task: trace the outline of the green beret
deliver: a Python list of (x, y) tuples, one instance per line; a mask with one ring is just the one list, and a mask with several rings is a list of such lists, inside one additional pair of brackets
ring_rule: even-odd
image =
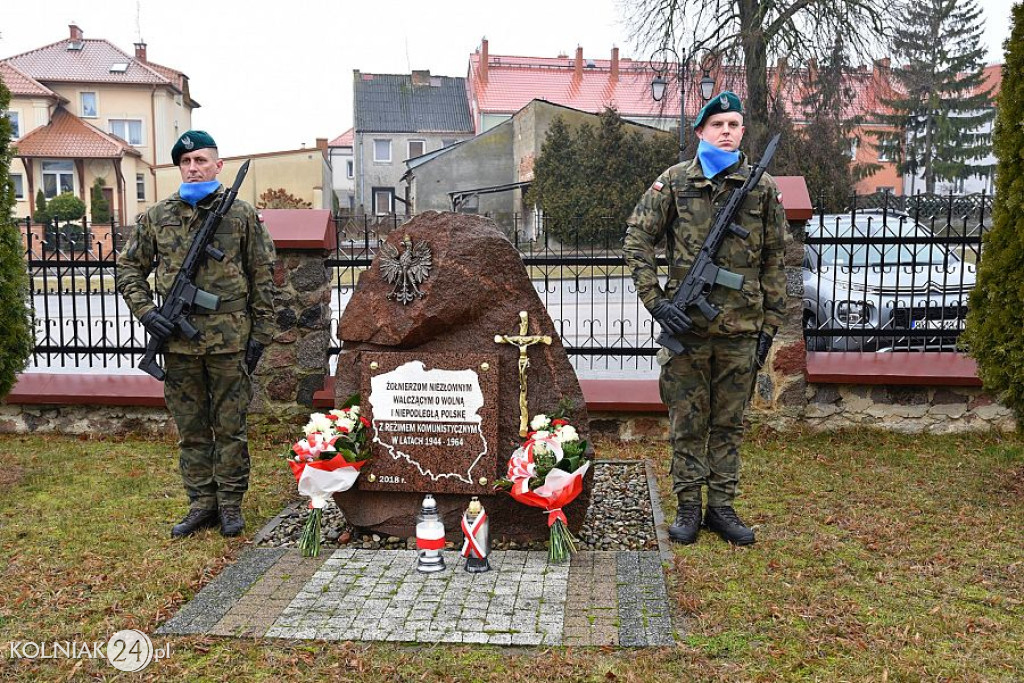
[(700, 111), (694, 121), (693, 128), (696, 129), (701, 126), (708, 117), (716, 114), (730, 112), (736, 112), (743, 115), (742, 104), (738, 96), (731, 91), (725, 91), (713, 97)]
[(182, 134), (173, 146), (171, 150), (172, 161), (175, 166), (179, 165), (180, 158), (184, 154), (198, 149), (209, 148), (217, 149), (217, 145), (213, 139), (207, 132), (200, 130), (189, 130)]

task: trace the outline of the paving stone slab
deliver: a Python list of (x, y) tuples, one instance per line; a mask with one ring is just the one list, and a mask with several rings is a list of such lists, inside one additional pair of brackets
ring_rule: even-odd
[[(445, 552), (446, 571), (428, 575), (416, 572), (415, 550), (368, 550), (345, 548), (323, 552), (319, 558), (303, 558), (297, 549), (251, 548), (155, 632), (159, 634), (191, 634), (298, 639), (487, 644), (513, 646), (543, 646), (554, 645), (643, 647), (672, 645), (675, 638), (662, 566), (672, 557), (651, 468), (646, 467), (659, 544), (658, 551), (580, 551), (567, 564), (549, 565), (546, 551), (494, 551), (490, 557), (492, 572), (473, 574), (463, 571), (463, 560), (454, 552)], [(280, 524), (281, 515), (267, 525)]]

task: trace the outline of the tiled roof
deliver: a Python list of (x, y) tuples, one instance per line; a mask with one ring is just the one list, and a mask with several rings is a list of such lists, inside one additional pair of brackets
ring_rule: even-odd
[(356, 71), (354, 75), (354, 97), (355, 129), (361, 132), (432, 132), (473, 133), (474, 129), (466, 94), (465, 77), (428, 76), (429, 84), (413, 85), (413, 77), (409, 75), (369, 74)]
[[(69, 40), (65, 39), (34, 50), (10, 57), (5, 60), (26, 74), (41, 82), (123, 83), (128, 84), (148, 84), (167, 85), (180, 90), (178, 83), (105, 40), (97, 39), (84, 39), (78, 42), (80, 49), (68, 49)], [(113, 65), (126, 65), (123, 71), (111, 71)]]
[(118, 158), (126, 155), (141, 156), (139, 152), (118, 137), (104, 132), (70, 113), (62, 107), (56, 107), (49, 124), (35, 128), (17, 142), (16, 156), (32, 158)]
[(992, 64), (985, 68), (983, 74), (983, 83), (980, 90), (991, 89), (993, 98), (999, 95), (1001, 88), (1001, 84), (1004, 64)]
[(328, 143), (328, 147), (353, 147), (354, 143), (354, 128), (350, 128), (345, 132)]
[[(513, 114), (533, 99), (540, 99), (587, 112), (598, 113), (612, 105), (622, 117), (652, 117), (675, 116), (679, 109), (678, 85), (670, 85), (666, 90), (666, 96), (658, 103), (651, 96), (651, 82), (655, 74), (653, 69), (645, 62), (622, 59), (618, 61), (618, 79), (612, 79), (612, 61), (607, 59), (585, 59), (581, 78), (576, 78), (575, 57), (544, 58), (489, 55), (486, 82), (480, 71), (480, 52), (470, 55), (470, 81), (481, 113)], [(688, 96), (694, 91), (688, 87), (687, 116), (695, 115), (702, 105), (697, 97)]]
[(0, 78), (14, 96), (40, 96), (61, 99), (59, 95), (8, 63), (0, 61)]

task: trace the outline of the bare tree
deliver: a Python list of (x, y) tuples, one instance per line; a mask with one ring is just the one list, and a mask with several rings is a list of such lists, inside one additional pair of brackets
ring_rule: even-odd
[(655, 50), (669, 46), (682, 55), (693, 55), (705, 49), (715, 54), (723, 64), (743, 64), (746, 89), (748, 134), (756, 146), (764, 139), (772, 94), (768, 84), (768, 61), (784, 58), (791, 64), (799, 64), (812, 57), (823, 61), (839, 35), (852, 57), (865, 58), (883, 51), (890, 42), (892, 31), (891, 0), (622, 0), (626, 23), (632, 28), (632, 38), (638, 48)]

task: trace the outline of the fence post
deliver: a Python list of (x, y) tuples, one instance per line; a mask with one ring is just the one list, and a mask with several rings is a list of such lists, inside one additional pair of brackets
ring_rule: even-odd
[(281, 418), (287, 418), (308, 413), (312, 406), (314, 393), (322, 388), (328, 372), (328, 352), (330, 341), (331, 307), (331, 280), (324, 262), (337, 245), (336, 225), (328, 210), (300, 210), (263, 210), (264, 220), (274, 240), (277, 258), (274, 268), (276, 330), (274, 338), (258, 368), (254, 399), (250, 412)]

